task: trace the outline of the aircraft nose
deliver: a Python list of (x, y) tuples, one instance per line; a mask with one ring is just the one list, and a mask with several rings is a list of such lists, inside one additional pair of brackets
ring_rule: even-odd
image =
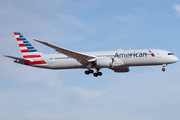
[(173, 61), (174, 63), (178, 61), (178, 59), (175, 55), (172, 59), (172, 63)]

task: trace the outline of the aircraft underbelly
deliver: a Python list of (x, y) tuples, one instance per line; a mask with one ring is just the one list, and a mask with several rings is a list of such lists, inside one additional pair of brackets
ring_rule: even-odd
[(132, 58), (128, 59), (124, 59), (121, 61), (123, 61), (125, 65), (133, 66), (140, 65), (147, 65), (151, 64), (151, 61), (153, 60), (146, 58)]
[(125, 63), (126, 66), (138, 66), (153, 65), (160, 65), (166, 62), (166, 59), (159, 58), (153, 57), (148, 57), (146, 58), (139, 58), (125, 59), (121, 60)]
[(55, 60), (48, 63), (50, 67), (50, 68), (55, 69), (64, 69), (77, 68), (82, 67), (82, 64), (81, 64), (77, 61), (73, 59), (68, 59), (70, 60), (64, 59), (66, 60)]

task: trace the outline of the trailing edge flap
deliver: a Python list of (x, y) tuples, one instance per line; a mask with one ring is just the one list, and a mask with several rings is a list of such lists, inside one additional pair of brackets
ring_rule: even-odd
[(89, 55), (82, 53), (77, 52), (63, 48), (50, 44), (46, 42), (41, 41), (34, 39), (36, 41), (45, 45), (54, 49), (58, 52), (68, 56), (75, 59), (83, 65), (85, 66), (89, 65), (87, 64), (96, 60), (96, 56)]
[(30, 62), (30, 60), (25, 59), (16, 57), (4, 55), (4, 57), (6, 57), (10, 58), (24, 62)]

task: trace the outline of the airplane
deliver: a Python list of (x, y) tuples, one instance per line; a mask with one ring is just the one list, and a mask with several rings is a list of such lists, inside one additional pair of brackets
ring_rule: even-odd
[[(165, 67), (169, 64), (170, 64), (174, 63), (178, 61), (178, 58), (172, 53), (168, 51), (159, 49), (149, 49), (127, 50), (123, 50), (121, 49), (113, 51), (109, 51), (87, 52), (78, 52), (67, 49), (50, 44), (49, 43), (34, 39), (34, 40), (51, 48), (52, 48), (59, 53), (53, 54), (44, 54), (38, 51), (20, 32), (14, 32), (17, 41), (21, 51), (23, 58), (21, 58), (5, 55), (3, 56), (10, 58), (15, 59), (15, 63), (36, 67), (50, 69), (88, 69), (84, 71), (86, 75), (93, 74), (94, 77), (102, 76), (102, 72), (100, 72), (100, 69), (104, 68), (108, 68), (114, 71), (119, 73), (122, 72), (129, 72), (131, 66), (145, 66), (162, 65), (162, 71), (165, 71)], [(95, 73), (93, 69), (97, 69)]]

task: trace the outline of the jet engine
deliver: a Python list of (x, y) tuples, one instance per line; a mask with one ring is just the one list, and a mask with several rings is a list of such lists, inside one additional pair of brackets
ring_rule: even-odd
[(130, 70), (130, 68), (128, 67), (121, 67), (117, 68), (113, 68), (111, 69), (115, 72), (129, 72)]
[(98, 58), (96, 61), (96, 63), (97, 67), (104, 68), (112, 68), (117, 66), (121, 66), (125, 64), (120, 60), (112, 58), (107, 58), (109, 57), (105, 58)]
[(96, 61), (96, 65), (101, 68), (109, 68), (113, 67), (113, 63), (114, 59), (112, 58), (98, 58)]

